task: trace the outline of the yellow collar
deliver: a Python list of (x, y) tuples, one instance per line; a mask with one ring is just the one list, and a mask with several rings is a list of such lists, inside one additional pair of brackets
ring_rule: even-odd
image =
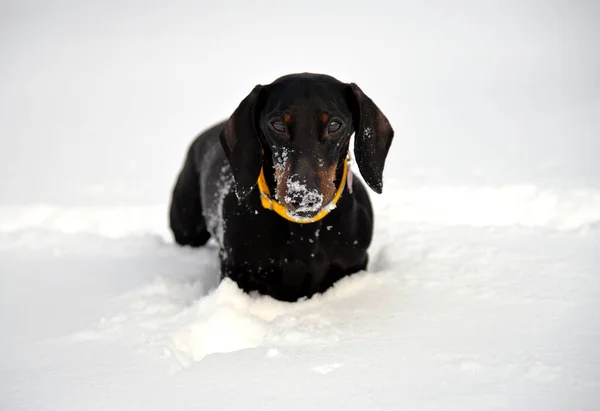
[(325, 217), (330, 211), (334, 209), (344, 189), (347, 179), (349, 164), (349, 153), (344, 162), (342, 179), (334, 197), (332, 201), (324, 207), (321, 210), (317, 215), (311, 218), (300, 218), (291, 216), (283, 205), (271, 198), (270, 192), (265, 179), (262, 166), (258, 180), (258, 187), (260, 191), (260, 197), (262, 206), (266, 209), (275, 211), (279, 215), (289, 221), (302, 224), (310, 223), (318, 221)]

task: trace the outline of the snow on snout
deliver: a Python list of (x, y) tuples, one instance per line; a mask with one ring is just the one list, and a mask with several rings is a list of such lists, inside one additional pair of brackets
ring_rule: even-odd
[(285, 170), (288, 164), (288, 159), (291, 154), (293, 154), (293, 150), (285, 148), (281, 148), (279, 149), (275, 149), (273, 157), (275, 169), (281, 171)]
[(302, 213), (318, 212), (322, 207), (324, 199), (323, 195), (316, 189), (309, 189), (306, 184), (300, 181), (299, 177), (296, 175), (287, 179), (286, 184), (286, 194), (285, 201), (288, 203), (296, 202), (300, 199), (299, 207), (296, 207), (295, 212)]

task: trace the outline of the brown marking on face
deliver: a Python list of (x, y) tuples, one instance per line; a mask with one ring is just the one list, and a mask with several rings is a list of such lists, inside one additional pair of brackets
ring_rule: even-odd
[(335, 196), (336, 190), (335, 184), (336, 168), (336, 164), (329, 167), (324, 166), (322, 167), (318, 167), (317, 171), (319, 180), (321, 194), (323, 195), (323, 205), (329, 204)]
[(286, 124), (290, 122), (291, 120), (291, 114), (287, 113), (285, 113), (284, 117), (284, 121)]
[(329, 118), (329, 115), (327, 113), (323, 113), (321, 118), (323, 123), (326, 124)]
[(275, 180), (276, 184), (275, 193), (275, 198), (281, 203), (285, 205), (285, 200), (287, 192), (285, 183), (289, 177), (290, 168), (286, 162), (283, 168), (277, 168), (275, 171)]

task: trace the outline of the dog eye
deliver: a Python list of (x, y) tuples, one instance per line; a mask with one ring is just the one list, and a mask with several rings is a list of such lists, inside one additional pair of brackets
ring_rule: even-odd
[(285, 126), (283, 122), (279, 121), (272, 121), (271, 124), (272, 128), (281, 133), (285, 132)]
[(333, 133), (339, 131), (342, 125), (339, 121), (331, 121), (328, 125), (328, 132)]

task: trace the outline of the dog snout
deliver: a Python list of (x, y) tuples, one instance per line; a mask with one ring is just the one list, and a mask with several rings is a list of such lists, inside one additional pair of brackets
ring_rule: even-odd
[(298, 175), (293, 175), (287, 182), (286, 198), (285, 198), (287, 205), (295, 210), (295, 211), (309, 215), (318, 212), (323, 204), (324, 198), (320, 190), (316, 179), (311, 176), (309, 177), (302, 177)]

